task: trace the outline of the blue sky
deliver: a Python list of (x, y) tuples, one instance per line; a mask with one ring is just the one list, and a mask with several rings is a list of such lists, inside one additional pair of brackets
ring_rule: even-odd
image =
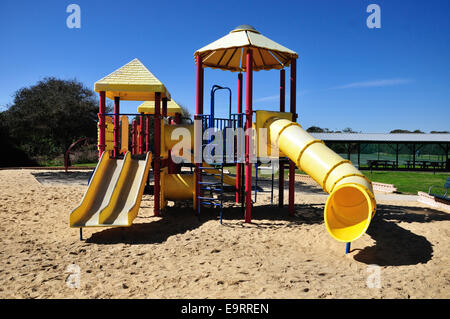
[[(174, 99), (194, 112), (195, 104), (195, 67), (193, 53), (198, 49), (225, 35), (239, 24), (250, 24), (266, 36), (298, 53), (297, 109), (300, 123), (306, 128), (313, 125), (335, 129), (351, 128), (364, 132), (387, 132), (393, 129), (450, 130), (450, 1), (352, 0), (316, 0), (272, 2), (254, 1), (109, 1), (60, 0), (46, 1), (1, 0), (0, 5), (0, 107), (4, 107), (12, 102), (14, 92), (22, 87), (31, 85), (48, 76), (79, 80), (92, 89), (96, 81), (135, 58), (139, 58), (168, 88)], [(278, 110), (279, 71), (258, 71), (254, 75), (254, 109)], [(233, 90), (233, 111), (236, 107), (237, 73), (205, 69), (205, 108), (209, 107), (209, 90), (213, 84), (228, 86)], [(81, 29), (69, 29), (66, 25), (66, 6), (76, 2), (81, 8)], [(381, 7), (381, 29), (370, 29), (366, 26), (367, 6), (374, 3)], [(217, 115), (225, 115), (227, 97), (225, 93), (217, 93)], [(122, 111), (136, 112), (137, 102), (123, 102)]]

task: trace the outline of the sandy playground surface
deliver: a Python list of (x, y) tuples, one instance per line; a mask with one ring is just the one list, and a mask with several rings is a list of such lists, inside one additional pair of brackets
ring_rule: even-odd
[[(80, 241), (78, 229), (68, 228), (69, 213), (80, 201), (86, 188), (89, 171), (74, 171), (67, 174), (57, 171), (0, 170), (0, 298), (450, 298), (450, 213), (429, 208), (415, 201), (413, 196), (389, 195), (376, 194), (378, 201), (378, 210), (367, 233), (355, 242), (349, 255), (344, 255), (345, 245), (335, 241), (327, 234), (323, 221), (323, 211), (326, 195), (314, 184), (299, 180), (296, 184), (296, 217), (288, 218), (287, 209), (282, 210), (270, 205), (270, 184), (263, 184), (264, 193), (258, 193), (258, 201), (253, 211), (253, 224), (243, 224), (241, 209), (230, 202), (224, 213), (223, 226), (217, 221), (217, 210), (204, 210), (199, 221), (186, 204), (169, 207), (162, 218), (153, 216), (153, 199), (151, 195), (144, 195), (139, 214), (131, 228), (96, 228), (83, 230), (85, 241)], [(79, 288), (70, 287), (66, 280), (73, 277), (73, 264), (78, 265), (80, 272)]]

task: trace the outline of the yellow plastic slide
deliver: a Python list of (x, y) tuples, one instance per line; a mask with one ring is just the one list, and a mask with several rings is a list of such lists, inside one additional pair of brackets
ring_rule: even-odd
[(168, 174), (166, 169), (164, 169), (161, 174), (161, 185), (162, 193), (161, 191), (162, 207), (166, 206), (165, 205), (165, 200), (194, 200), (194, 189), (195, 191), (194, 175), (190, 174)]
[(138, 212), (151, 161), (151, 153), (147, 153), (145, 160), (135, 160), (131, 158), (131, 154), (128, 151), (123, 159), (111, 159), (108, 152), (104, 152), (101, 157), (82, 200), (79, 206), (72, 211), (70, 215), (70, 227), (120, 226), (130, 226)]
[(149, 168), (152, 158), (151, 153), (147, 153), (145, 160), (132, 160), (130, 152), (127, 152), (124, 159), (124, 164), (120, 175), (115, 186), (109, 205), (99, 213), (99, 224), (106, 226), (130, 226), (137, 215), (139, 210), (141, 200), (148, 176)]
[(355, 240), (365, 233), (376, 210), (376, 205), (371, 182), (358, 170), (354, 167), (350, 161), (344, 159), (330, 149), (320, 140), (316, 139), (308, 133), (298, 124), (275, 112), (271, 115), (266, 111), (257, 111), (266, 113), (261, 114), (264, 118), (263, 127), (267, 128), (271, 143), (278, 146), (280, 151), (285, 154), (301, 169), (313, 178), (329, 195), (326, 203), (324, 215), (326, 228), (332, 237), (339, 241), (348, 242)]

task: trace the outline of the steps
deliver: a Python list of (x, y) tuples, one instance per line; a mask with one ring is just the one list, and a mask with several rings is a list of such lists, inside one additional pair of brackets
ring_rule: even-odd
[[(198, 166), (199, 172), (199, 192), (197, 195), (198, 210), (198, 214), (200, 215), (201, 207), (204, 205), (217, 208), (220, 210), (220, 222), (222, 225), (223, 201), (223, 195), (224, 191), (223, 180), (224, 169), (223, 168), (223, 164), (218, 164), (216, 165), (212, 164), (211, 167), (203, 166)], [(210, 172), (214, 169), (214, 173)], [(210, 180), (215, 179), (215, 182)], [(217, 173), (218, 170), (221, 173)]]

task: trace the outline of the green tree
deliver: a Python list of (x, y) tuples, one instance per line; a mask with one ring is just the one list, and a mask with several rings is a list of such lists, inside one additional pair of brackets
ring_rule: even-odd
[[(13, 104), (1, 114), (5, 124), (7, 133), (12, 142), (31, 157), (42, 156), (49, 158), (62, 154), (72, 142), (82, 137), (97, 139), (97, 125), (98, 101), (95, 93), (76, 80), (65, 80), (49, 77), (32, 86), (19, 89), (14, 95)], [(109, 106), (107, 112), (111, 111)]]
[(353, 128), (348, 127), (342, 130), (343, 133), (359, 133), (355, 131), (352, 129)]
[(389, 132), (392, 134), (401, 133), (411, 133), (411, 131), (402, 129), (396, 129)]
[[(179, 103), (177, 104), (181, 107), (183, 114), (183, 118), (187, 118), (192, 119), (192, 116), (189, 110), (185, 105)], [(183, 122), (185, 122), (184, 120)], [(188, 122), (190, 122), (189, 120)]]
[(307, 132), (314, 133), (324, 133), (325, 131), (325, 130), (319, 127), (315, 126), (312, 126), (308, 128), (307, 131)]

